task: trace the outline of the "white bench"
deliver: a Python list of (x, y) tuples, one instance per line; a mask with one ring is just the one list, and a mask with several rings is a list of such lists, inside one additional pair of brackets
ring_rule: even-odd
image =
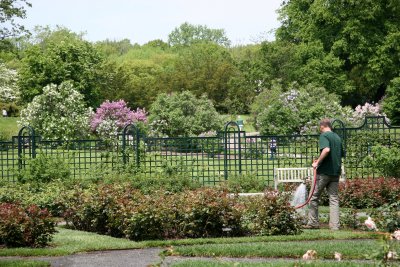
[[(302, 182), (306, 179), (312, 180), (313, 178), (313, 168), (311, 167), (305, 167), (301, 168), (274, 168), (274, 188), (277, 189), (279, 183), (296, 182)], [(345, 181), (346, 177), (344, 169), (344, 165), (342, 163), (342, 173), (340, 177), (340, 181)]]

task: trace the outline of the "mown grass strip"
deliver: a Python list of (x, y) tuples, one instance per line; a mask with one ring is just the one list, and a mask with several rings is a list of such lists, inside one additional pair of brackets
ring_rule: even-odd
[(48, 267), (52, 265), (48, 262), (43, 261), (25, 260), (1, 260), (0, 258), (0, 266), (3, 267)]
[(272, 242), (252, 243), (230, 244), (217, 244), (197, 245), (176, 247), (167, 254), (195, 257), (193, 256), (220, 257), (282, 257), (297, 258), (301, 259), (302, 255), (308, 250), (313, 250), (317, 251), (318, 258), (323, 259), (334, 259), (334, 252), (338, 252), (342, 253), (344, 259), (366, 259), (366, 255), (372, 254), (376, 249), (378, 242), (374, 240), (322, 240), (318, 241), (296, 242), (291, 241), (287, 242)]
[(130, 240), (117, 238), (80, 231), (68, 230), (70, 229), (57, 228), (58, 232), (54, 237), (51, 247), (41, 248), (4, 248), (0, 249), (0, 256), (58, 256), (74, 254), (74, 253), (88, 251), (106, 250), (125, 249), (132, 249), (145, 247), (144, 245)]
[(331, 231), (327, 229), (320, 229), (318, 230), (304, 230), (302, 234), (296, 235), (288, 235), (266, 236), (239, 237), (229, 238), (209, 238), (189, 239), (153, 241), (147, 241), (141, 242), (147, 247), (173, 246), (188, 245), (215, 244), (244, 243), (266, 242), (287, 241), (301, 241), (324, 240), (351, 239), (377, 239), (382, 235), (372, 232), (346, 231), (345, 230), (337, 231)]
[(333, 232), (328, 230), (308, 230), (299, 235), (287, 236), (270, 236), (248, 237), (226, 238), (180, 239), (182, 240), (161, 240), (136, 242), (121, 238), (115, 238), (98, 234), (61, 228), (57, 228), (58, 232), (55, 235), (50, 247), (42, 248), (0, 248), (0, 256), (57, 256), (68, 255), (80, 252), (104, 250), (127, 249), (133, 249), (149, 247), (160, 247), (173, 246), (192, 245), (215, 244), (232, 244), (266, 242), (275, 242), (279, 241), (283, 242), (298, 241), (321, 240), (354, 239), (375, 239), (380, 235), (370, 232), (337, 231)]
[(319, 261), (307, 262), (278, 260), (269, 262), (258, 263), (230, 262), (224, 262), (223, 260), (217, 261), (195, 260), (188, 260), (186, 261), (178, 262), (171, 265), (171, 266), (176, 267), (233, 267), (231, 266), (240, 267), (273, 267), (286, 267), (293, 266), (300, 267), (304, 266), (311, 267), (333, 267), (342, 266), (349, 267), (372, 266), (376, 266), (376, 264), (372, 262), (371, 263), (359, 262), (327, 262)]

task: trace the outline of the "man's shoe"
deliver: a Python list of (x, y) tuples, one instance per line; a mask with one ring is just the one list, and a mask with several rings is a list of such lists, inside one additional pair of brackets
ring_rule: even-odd
[(321, 228), (318, 226), (310, 225), (306, 224), (308, 225), (303, 225), (302, 228), (305, 229), (317, 229)]

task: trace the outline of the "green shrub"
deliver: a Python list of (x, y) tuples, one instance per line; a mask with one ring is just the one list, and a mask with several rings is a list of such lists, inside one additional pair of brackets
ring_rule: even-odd
[(52, 239), (52, 235), (56, 232), (55, 227), (55, 222), (51, 219), (49, 214), (46, 209), (42, 210), (33, 204), (25, 209), (18, 204), (0, 203), (0, 243), (7, 245), (5, 246), (15, 247), (24, 246), (39, 247), (47, 245)]
[(396, 145), (389, 147), (384, 146), (380, 145), (376, 145), (371, 148), (372, 156), (366, 158), (367, 163), (366, 164), (370, 166), (377, 171), (382, 175), (386, 177), (393, 177), (400, 178), (400, 146)]
[(330, 93), (322, 87), (318, 87), (311, 84), (301, 87), (296, 84), (292, 84), (287, 90), (283, 90), (280, 86), (276, 86), (269, 90), (265, 90), (257, 96), (252, 106), (252, 110), (255, 115), (256, 127), (264, 135), (287, 135), (295, 133), (317, 133), (320, 119), (328, 117), (341, 119), (347, 122), (347, 118), (351, 118), (352, 110), (347, 107), (341, 107), (339, 96)]
[[(14, 133), (11, 129), (0, 129), (0, 142), (3, 141), (11, 141), (12, 139), (12, 135), (13, 137)], [(8, 148), (5, 145), (4, 144), (4, 149)], [(2, 148), (3, 147), (0, 147), (0, 151)]]
[(222, 118), (215, 109), (211, 101), (204, 96), (198, 98), (189, 91), (186, 91), (181, 93), (175, 93), (171, 95), (164, 94), (160, 94), (151, 106), (149, 119), (152, 135), (157, 135), (174, 137), (183, 136), (196, 136), (202, 133), (212, 130), (216, 131), (222, 128), (223, 124)]
[(66, 210), (63, 215), (68, 225), (72, 225), (76, 229), (104, 234), (107, 233), (107, 221), (108, 217), (106, 211), (108, 207), (114, 205), (111, 202), (114, 195), (118, 195), (117, 192), (118, 192), (117, 188), (110, 185), (98, 186), (94, 185), (86, 189), (83, 189), (78, 186), (74, 187), (74, 193), (65, 199), (66, 203)]
[(244, 219), (245, 226), (252, 234), (259, 235), (291, 235), (301, 233), (301, 219), (295, 210), (290, 204), (289, 198), (291, 194), (286, 194), (275, 191), (265, 192), (264, 197), (254, 197), (247, 201), (246, 204), (245, 221)]
[[(174, 219), (174, 216), (170, 216), (174, 213), (174, 205), (170, 206), (172, 195), (165, 195), (164, 192), (158, 192), (156, 191), (154, 196), (146, 195), (142, 197), (140, 202), (133, 206), (133, 209), (130, 209), (130, 216), (126, 218), (127, 222), (124, 232), (127, 238), (138, 241), (138, 240), (155, 239), (163, 239), (167, 237), (167, 234)], [(179, 205), (177, 202), (175, 205)]]
[(21, 182), (46, 183), (57, 180), (65, 180), (70, 179), (71, 173), (67, 164), (64, 159), (58, 156), (52, 155), (40, 154), (35, 157), (37, 158), (30, 159), (25, 169), (19, 173), (18, 180)]
[[(353, 229), (359, 229), (362, 225), (357, 213), (359, 211), (356, 209), (348, 209), (344, 210), (341, 210), (340, 213), (340, 223), (342, 227), (347, 227)], [(327, 223), (329, 221), (328, 219)]]
[(263, 192), (266, 186), (265, 181), (260, 177), (253, 173), (248, 174), (249, 173), (234, 176), (230, 176), (226, 184), (228, 188), (229, 192), (237, 193), (250, 192)]
[(119, 184), (111, 184), (93, 185), (88, 189), (75, 188), (74, 193), (65, 198), (66, 211), (64, 217), (68, 225), (76, 229), (106, 234), (118, 237), (125, 237), (135, 240), (202, 237), (240, 236), (248, 233), (257, 234), (294, 234), (299, 232), (299, 219), (296, 212), (288, 203), (288, 197), (274, 193), (269, 193), (264, 197), (259, 199), (243, 200), (241, 198), (229, 196), (225, 190), (216, 188), (202, 188), (174, 193), (163, 190), (152, 191), (151, 194), (144, 194), (127, 182)]
[(393, 232), (399, 229), (400, 229), (400, 201), (397, 201), (397, 202), (385, 204), (378, 208), (371, 210), (371, 216), (374, 220), (377, 226), (377, 227), (380, 231)]
[(185, 196), (183, 199), (184, 203), (184, 208), (182, 216), (184, 218), (182, 222), (184, 226), (184, 236), (189, 237), (218, 237), (228, 235), (224, 231), (224, 229), (229, 229), (229, 234), (233, 236), (242, 235), (243, 231), (240, 223), (242, 214), (239, 206), (237, 200), (228, 196), (226, 191), (224, 191), (212, 188), (201, 188), (194, 191), (188, 191), (184, 192)]
[(0, 102), (0, 110), (6, 109), (5, 110), (7, 111), (7, 115), (10, 117), (15, 117), (19, 116), (19, 114), (21, 109), (20, 105), (19, 107), (16, 103), (8, 103)]
[(177, 174), (165, 175), (161, 174), (149, 177), (144, 174), (139, 173), (132, 178), (130, 184), (135, 188), (141, 191), (146, 194), (151, 193), (158, 190), (162, 190), (175, 193), (190, 189), (195, 189), (200, 187), (201, 185), (199, 181), (192, 178), (188, 175), (182, 174)]
[(65, 204), (64, 200), (69, 194), (73, 194), (69, 184), (64, 182), (56, 181), (45, 184), (41, 184), (39, 185), (35, 183), (31, 184), (32, 183), (19, 184), (21, 183), (7, 183), (0, 187), (0, 202), (7, 203), (16, 203), (20, 204), (24, 207), (27, 207), (31, 205), (35, 205), (42, 209), (47, 209), (52, 216), (56, 216), (60, 217), (65, 211)]
[(383, 109), (384, 111), (392, 121), (393, 125), (399, 125), (400, 123), (400, 112), (399, 108), (400, 104), (400, 77), (396, 77), (390, 81), (390, 83), (386, 90), (386, 96), (383, 101)]

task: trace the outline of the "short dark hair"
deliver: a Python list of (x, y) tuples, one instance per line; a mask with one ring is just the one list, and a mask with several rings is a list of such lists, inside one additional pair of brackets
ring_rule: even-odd
[(327, 127), (331, 129), (332, 129), (332, 127), (331, 120), (327, 118), (323, 119), (320, 121), (320, 126)]

